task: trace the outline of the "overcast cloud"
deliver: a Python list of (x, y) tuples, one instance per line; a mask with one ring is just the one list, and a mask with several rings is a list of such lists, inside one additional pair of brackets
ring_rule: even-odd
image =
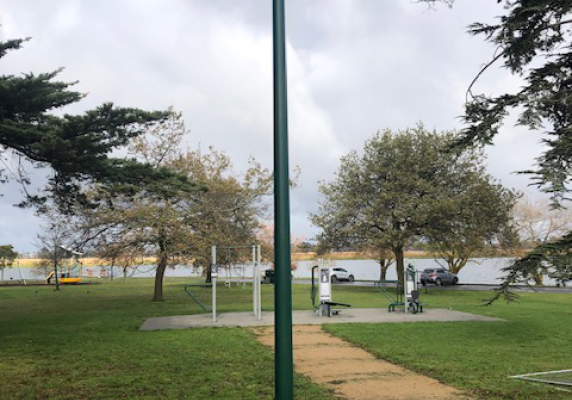
[[(245, 170), (249, 156), (253, 156), (268, 167), (272, 167), (272, 68), (271, 1), (253, 0), (184, 0), (152, 1), (102, 0), (0, 1), (0, 39), (32, 37), (22, 50), (12, 52), (2, 59), (0, 73), (45, 72), (65, 67), (59, 78), (65, 81), (80, 81), (75, 89), (89, 94), (85, 100), (66, 109), (70, 113), (78, 113), (107, 101), (145, 109), (165, 109), (171, 105), (182, 112), (190, 132), (185, 146), (213, 146), (230, 154), (237, 171)], [(469, 37), (466, 26), (475, 21), (490, 21), (503, 11), (496, 1), (458, 1), (453, 9), (428, 10), (407, 0), (287, 0), (289, 113), (291, 165), (301, 167), (300, 186), (292, 192), (292, 233), (310, 238), (317, 232), (308, 220), (308, 213), (316, 210), (318, 203), (317, 181), (332, 179), (341, 154), (362, 148), (363, 142), (378, 130), (388, 128), (396, 130), (412, 126), (421, 121), (428, 127), (440, 130), (459, 129), (466, 89), (481, 65), (491, 57), (494, 49), (479, 38)], [(506, 125), (494, 148), (489, 148), (489, 172), (510, 187), (525, 190), (528, 179), (510, 173), (529, 167), (539, 152), (539, 135)], [(21, 251), (32, 250), (38, 222), (32, 210), (20, 210), (10, 206), (20, 199), (14, 185), (5, 185), (0, 191), (6, 194), (0, 201), (0, 243), (12, 243)], [(518, 88), (520, 81), (503, 70), (493, 69), (478, 83), (478, 91), (489, 94)]]

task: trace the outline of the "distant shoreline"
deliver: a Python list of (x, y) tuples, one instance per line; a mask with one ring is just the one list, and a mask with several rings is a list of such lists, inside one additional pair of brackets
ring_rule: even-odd
[[(319, 256), (314, 252), (301, 253), (297, 252), (291, 254), (292, 261), (305, 261), (316, 260), (320, 258), (335, 260), (376, 260), (370, 254), (358, 252), (338, 252), (328, 253)], [(431, 259), (435, 258), (436, 254), (431, 252), (419, 251), (405, 251), (405, 258), (412, 259)], [(95, 257), (87, 257), (82, 259), (83, 267), (110, 266), (109, 262)], [(29, 259), (18, 259), (20, 267), (25, 268), (31, 268), (37, 266), (41, 259), (27, 258)], [(473, 258), (495, 258), (518, 257), (520, 254), (509, 253), (492, 255), (488, 254), (476, 254)], [(155, 259), (146, 257), (140, 260), (136, 265), (149, 265), (155, 263)], [(11, 267), (18, 267), (16, 264)]]

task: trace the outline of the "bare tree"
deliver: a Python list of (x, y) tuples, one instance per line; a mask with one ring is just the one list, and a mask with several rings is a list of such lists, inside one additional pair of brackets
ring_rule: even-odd
[(66, 252), (63, 247), (69, 248), (74, 246), (72, 244), (75, 230), (72, 227), (69, 216), (63, 215), (56, 211), (55, 208), (46, 208), (43, 215), (45, 222), (41, 224), (43, 232), (37, 235), (37, 241), (36, 245), (38, 249), (39, 262), (36, 266), (36, 273), (48, 277), (51, 272), (55, 272), (56, 290), (59, 290), (59, 280), (57, 274), (57, 267), (66, 256)]
[(571, 210), (563, 208), (553, 209), (547, 199), (530, 197), (522, 197), (518, 202), (514, 210), (514, 218), (522, 244), (528, 248), (559, 238), (572, 229), (572, 214)]
[[(521, 243), (527, 250), (559, 239), (572, 229), (572, 211), (565, 208), (553, 208), (548, 200), (543, 198), (525, 196), (520, 199), (514, 209), (514, 219)], [(543, 285), (543, 276), (548, 272), (546, 267), (541, 267), (531, 275), (536, 285)]]

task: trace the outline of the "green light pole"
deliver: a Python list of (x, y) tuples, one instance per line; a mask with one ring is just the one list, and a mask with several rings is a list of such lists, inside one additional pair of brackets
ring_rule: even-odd
[(285, 33), (284, 0), (273, 0), (273, 54), (274, 76), (274, 194), (275, 216), (275, 400), (293, 400), (293, 366), (291, 276), (289, 182), (288, 143), (286, 64)]

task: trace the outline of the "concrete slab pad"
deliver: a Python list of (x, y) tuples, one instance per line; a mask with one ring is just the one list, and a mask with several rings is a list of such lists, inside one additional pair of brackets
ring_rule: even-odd
[[(292, 316), (294, 325), (319, 325), (331, 323), (388, 323), (411, 322), (443, 322), (466, 321), (483, 321), (490, 322), (503, 321), (499, 319), (452, 310), (442, 309), (428, 309), (423, 312), (415, 315), (402, 312), (389, 313), (386, 309), (344, 309), (341, 314), (330, 318), (326, 317), (320, 317), (314, 312), (310, 310), (294, 310)], [(218, 316), (216, 323), (212, 322), (212, 318), (210, 314), (174, 316), (149, 318), (140, 326), (139, 331), (146, 331), (172, 329), (180, 329), (206, 327), (241, 327), (274, 326), (274, 312), (263, 312), (261, 321), (257, 320), (251, 312), (240, 312), (238, 313), (225, 313)]]

